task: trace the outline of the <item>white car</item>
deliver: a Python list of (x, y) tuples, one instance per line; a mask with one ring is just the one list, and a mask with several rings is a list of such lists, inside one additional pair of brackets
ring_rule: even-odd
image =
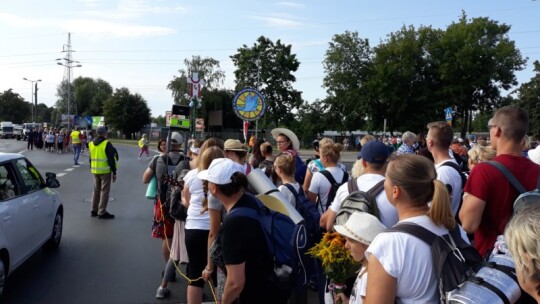
[(8, 153), (0, 153), (0, 295), (1, 297), (7, 276), (44, 245), (51, 249), (55, 249), (59, 246), (62, 234), (63, 218), (63, 205), (57, 191), (50, 189), (60, 187), (59, 183), (54, 173), (46, 173), (46, 180), (44, 180), (36, 168), (22, 154)]

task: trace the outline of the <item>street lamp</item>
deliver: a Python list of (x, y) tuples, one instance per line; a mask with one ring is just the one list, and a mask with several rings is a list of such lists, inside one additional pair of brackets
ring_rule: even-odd
[(71, 92), (71, 69), (75, 67), (82, 67), (82, 66), (78, 61), (74, 61), (68, 58), (58, 58), (57, 61), (64, 60), (64, 62), (57, 62), (57, 65), (65, 66), (68, 70), (68, 82), (67, 95), (68, 93), (67, 100), (67, 115), (68, 125), (67, 127), (69, 131), (70, 127), (70, 114)]
[[(24, 77), (23, 80), (31, 82), (31, 95), (32, 113), (32, 123), (34, 123), (34, 100), (37, 105), (37, 82), (41, 82), (42, 81), (41, 79), (35, 80), (31, 80)], [(35, 95), (36, 93), (36, 98), (34, 99), (34, 82), (35, 84), (36, 90)]]

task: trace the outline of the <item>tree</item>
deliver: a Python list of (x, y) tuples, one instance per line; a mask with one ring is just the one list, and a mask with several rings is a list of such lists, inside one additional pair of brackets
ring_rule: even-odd
[(540, 138), (540, 61), (534, 61), (534, 70), (536, 73), (529, 82), (523, 83), (517, 91), (518, 93), (517, 105), (523, 108), (528, 111), (529, 115), (529, 133), (533, 135), (537, 138)]
[(359, 38), (358, 32), (352, 32), (346, 31), (345, 33), (334, 35), (325, 56), (323, 63), (326, 75), (323, 81), (323, 86), (326, 87), (329, 96), (324, 101), (327, 107), (326, 114), (332, 116), (327, 127), (333, 130), (353, 130), (361, 128), (366, 117), (372, 101), (371, 96), (366, 90), (365, 84), (370, 78), (373, 71), (373, 51), (369, 44), (369, 40)]
[[(76, 108), (74, 107), (76, 104), (74, 101), (74, 90), (73, 85), (65, 79), (57, 86), (57, 92), (56, 96), (58, 97), (57, 101), (55, 105), (56, 109), (60, 113), (68, 115), (68, 100), (70, 101), (69, 108), (69, 114), (72, 115), (76, 113)], [(61, 117), (57, 114), (57, 122), (59, 122)], [(68, 91), (70, 92), (71, 98), (68, 98)]]
[(252, 47), (245, 45), (237, 50), (237, 54), (230, 56), (236, 68), (234, 72), (236, 79), (236, 92), (247, 87), (256, 88), (265, 96), (266, 104), (266, 112), (262, 126), (266, 125), (265, 121), (271, 121), (276, 127), (282, 123), (286, 124), (294, 119), (294, 109), (298, 109), (302, 103), (301, 92), (294, 90), (292, 86), (296, 79), (292, 72), (296, 72), (300, 64), (295, 55), (291, 53), (291, 45), (285, 45), (279, 40), (275, 43), (261, 35)]
[[(457, 109), (457, 115), (463, 122), (468, 122), (471, 111), (492, 111), (501, 100), (500, 89), (508, 90), (517, 84), (515, 72), (523, 69), (526, 60), (522, 58), (520, 51), (515, 47), (515, 43), (509, 39), (508, 34), (510, 26), (485, 18), (478, 18), (468, 19), (464, 12), (459, 21), (451, 24), (441, 36), (440, 41), (441, 50), (436, 58), (440, 63), (440, 76), (443, 83), (442, 91), (445, 96)], [(467, 123), (463, 123), (461, 127), (461, 136), (464, 137), (467, 130)]]
[(115, 129), (119, 130), (129, 138), (130, 140), (132, 133), (137, 132), (151, 122), (150, 117), (150, 109), (148, 108), (146, 100), (139, 94), (131, 94), (127, 88), (123, 88), (119, 89), (116, 89), (112, 96), (107, 99), (103, 107), (103, 111), (107, 125)]
[(321, 100), (317, 100), (312, 103), (304, 102), (300, 108), (297, 115), (297, 119), (293, 120), (293, 124), (290, 128), (297, 134), (303, 135), (298, 139), (302, 140), (302, 144), (306, 145), (310, 143), (311, 140), (317, 137), (317, 135), (321, 134), (326, 130), (333, 127), (329, 127), (329, 123), (331, 122), (332, 118), (328, 116), (328, 104)]
[(173, 80), (167, 85), (167, 89), (171, 90), (173, 99), (175, 104), (187, 105), (189, 100), (185, 97), (189, 92), (189, 87), (186, 79), (194, 72), (199, 72), (199, 79), (204, 79), (205, 83), (202, 88), (203, 96), (206, 91), (219, 88), (224, 83), (225, 73), (220, 68), (220, 64), (218, 60), (209, 57), (203, 58), (199, 56), (192, 56), (192, 60), (184, 59), (184, 65), (186, 66), (186, 70), (182, 69), (178, 70), (180, 76), (174, 76)]
[(0, 94), (0, 121), (10, 121), (14, 123), (22, 123), (30, 120), (31, 116), (31, 103), (25, 101), (19, 94), (12, 91), (12, 88), (1, 93)]
[(109, 83), (101, 79), (95, 79), (88, 77), (78, 77), (73, 81), (74, 97), (76, 105), (77, 113), (84, 116), (86, 115), (95, 116), (102, 116), (103, 112), (103, 103), (113, 94), (113, 89)]
[(392, 134), (392, 130), (401, 130), (424, 131), (428, 122), (435, 120), (443, 120), (436, 117), (442, 117), (443, 104), (441, 106), (439, 93), (440, 83), (438, 76), (438, 63), (432, 59), (432, 54), (437, 48), (437, 41), (441, 31), (427, 27), (421, 27), (417, 30), (412, 26), (407, 27), (403, 26), (400, 31), (389, 34), (387, 39), (375, 48), (375, 55), (373, 65), (373, 74), (366, 85), (367, 90), (374, 98), (365, 107), (372, 127), (381, 130), (386, 118), (387, 128)]

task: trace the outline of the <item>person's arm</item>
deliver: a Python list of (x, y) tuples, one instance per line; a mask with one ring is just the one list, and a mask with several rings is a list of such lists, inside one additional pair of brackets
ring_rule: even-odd
[(244, 287), (245, 283), (245, 263), (234, 265), (226, 265), (227, 276), (223, 293), (222, 298), (222, 304), (226, 304), (233, 303), (239, 296)]
[(306, 170), (306, 173), (303, 185), (303, 189), (305, 193), (307, 193), (309, 189), (311, 182), (313, 176), (311, 172), (308, 167), (308, 170)]
[(320, 227), (327, 229), (325, 230), (327, 231), (331, 231), (332, 228), (337, 215), (337, 213), (333, 211), (333, 210), (329, 208), (323, 213), (320, 219)]
[(317, 200), (317, 194), (309, 191), (307, 193), (307, 198), (315, 204), (316, 204)]
[(205, 268), (206, 272), (203, 272), (203, 279), (208, 280), (215, 269), (214, 264), (210, 256), (210, 249), (220, 228), (221, 224), (221, 211), (213, 209), (209, 209), (210, 225), (210, 229), (208, 237), (207, 250), (208, 248), (208, 255), (207, 264)]
[(148, 166), (143, 174), (143, 182), (144, 184), (148, 184), (149, 183), (151, 179), (154, 174), (154, 171), (149, 167)]
[(486, 202), (483, 200), (469, 193), (465, 193), (463, 199), (462, 205), (459, 214), (459, 218), (462, 224), (462, 228), (468, 233), (474, 233), (478, 228), (482, 220), (482, 216), (485, 208)]
[(182, 191), (182, 204), (185, 208), (189, 208), (190, 202), (190, 194), (189, 187), (185, 185)]
[(392, 304), (396, 303), (396, 297), (397, 279), (389, 275), (374, 254), (370, 254), (368, 261), (369, 269), (367, 281), (366, 296), (363, 303), (366, 304)]

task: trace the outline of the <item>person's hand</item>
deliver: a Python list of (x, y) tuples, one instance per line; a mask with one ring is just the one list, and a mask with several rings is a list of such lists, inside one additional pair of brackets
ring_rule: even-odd
[(207, 267), (206, 266), (202, 273), (202, 278), (206, 281), (210, 280), (212, 276), (212, 274), (214, 270), (207, 269), (209, 268)]
[(334, 302), (336, 303), (349, 304), (349, 299), (345, 294), (341, 293), (338, 293), (334, 295)]
[(115, 172), (113, 175), (113, 183), (116, 182), (117, 178), (117, 176)]

